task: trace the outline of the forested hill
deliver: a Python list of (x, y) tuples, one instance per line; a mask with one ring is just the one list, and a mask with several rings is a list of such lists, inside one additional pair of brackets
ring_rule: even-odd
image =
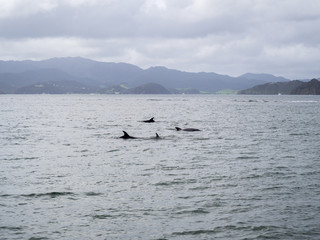
[(316, 79), (312, 79), (312, 80), (308, 82), (298, 81), (299, 80), (284, 82), (268, 83), (260, 85), (255, 86), (251, 88), (239, 91), (238, 93), (241, 94), (281, 94), (312, 95), (319, 95), (320, 93), (320, 82)]

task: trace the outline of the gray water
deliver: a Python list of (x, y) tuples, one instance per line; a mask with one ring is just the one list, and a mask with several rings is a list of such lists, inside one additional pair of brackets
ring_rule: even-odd
[[(320, 239), (320, 96), (280, 96), (196, 95), (192, 96), (176, 95), (159, 96), (155, 95), (1, 95), (0, 103), (0, 239), (249, 239)], [(173, 129), (177, 126), (201, 128), (200, 132), (178, 132)], [(120, 139), (123, 130), (138, 138), (129, 140)], [(155, 117), (156, 123), (143, 123), (139, 121)], [(161, 136), (160, 140), (152, 139), (156, 132)]]

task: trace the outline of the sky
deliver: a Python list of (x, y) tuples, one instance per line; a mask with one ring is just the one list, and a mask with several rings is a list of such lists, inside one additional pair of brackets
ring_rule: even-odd
[(309, 79), (320, 76), (320, 0), (314, 0), (40, 0), (0, 0), (0, 60), (41, 60), (56, 57), (74, 57), (78, 56), (104, 62), (124, 62), (133, 64), (145, 69), (152, 66), (164, 66), (168, 68), (191, 72), (213, 72), (233, 76), (238, 76), (245, 73), (267, 73), (292, 79)]

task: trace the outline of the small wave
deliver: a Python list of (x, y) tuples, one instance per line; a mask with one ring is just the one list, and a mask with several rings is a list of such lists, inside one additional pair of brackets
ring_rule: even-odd
[(214, 234), (218, 232), (215, 230), (208, 230), (202, 229), (204, 230), (197, 230), (185, 231), (179, 232), (175, 232), (171, 235), (179, 236), (194, 235), (210, 234)]
[(4, 160), (8, 161), (12, 161), (27, 160), (32, 160), (39, 159), (39, 157), (16, 157), (14, 158), (5, 158)]
[(258, 159), (258, 157), (250, 156), (240, 156), (235, 159), (241, 159), (239, 160), (244, 159)]
[(2, 194), (1, 193), (0, 198), (5, 197), (9, 197), (13, 195), (8, 194)]
[(110, 153), (113, 152), (117, 152), (121, 150), (119, 149), (113, 149), (106, 152)]
[(162, 99), (147, 99), (147, 101), (165, 101)]
[(193, 139), (199, 141), (210, 140), (210, 138), (208, 138), (204, 137), (202, 138), (195, 138)]
[(108, 214), (102, 214), (98, 215), (93, 215), (91, 216), (95, 219), (105, 219), (112, 218), (115, 216)]
[(303, 176), (307, 176), (316, 175), (320, 174), (320, 171), (314, 170), (315, 171), (310, 171), (301, 173), (300, 175)]
[(276, 226), (266, 226), (262, 225), (260, 226), (253, 226), (251, 227), (252, 231), (268, 231), (280, 229), (280, 227)]
[(194, 230), (177, 232), (173, 232), (172, 235), (177, 236), (185, 236), (190, 235), (194, 236), (199, 235), (210, 235), (219, 233), (232, 230), (232, 231), (237, 230), (242, 230), (256, 232), (262, 232), (266, 233), (272, 231), (276, 231), (281, 228), (280, 227), (274, 226), (263, 226), (265, 225), (257, 226), (242, 226), (229, 225), (225, 226), (220, 226), (213, 229), (206, 229)]
[(278, 190), (284, 188), (281, 186), (269, 186), (271, 187), (266, 187), (260, 190), (265, 191), (269, 191)]
[(170, 186), (174, 185), (185, 184), (195, 183), (198, 181), (195, 179), (184, 179), (178, 180), (178, 179), (176, 180), (163, 182), (159, 182), (154, 184), (156, 186)]
[(93, 192), (86, 192), (85, 195), (88, 196), (98, 196), (103, 195), (103, 193)]
[(308, 136), (311, 134), (309, 133), (290, 133), (289, 136)]
[(192, 191), (206, 190), (212, 188), (209, 186), (197, 186), (199, 187), (194, 187), (188, 189)]
[(27, 240), (46, 240), (50, 238), (45, 237), (32, 237)]
[(154, 184), (156, 186), (169, 186), (174, 184), (171, 182), (159, 182)]
[(242, 178), (245, 179), (252, 179), (261, 178), (262, 176), (263, 175), (255, 174), (251, 174)]
[(92, 217), (94, 219), (102, 219), (119, 218), (128, 218), (130, 216), (134, 215), (133, 213), (125, 212), (121, 212), (113, 210), (111, 210), (111, 213), (105, 213), (99, 214), (87, 215), (88, 217)]
[(0, 226), (0, 230), (4, 230), (15, 231), (20, 231), (24, 229), (23, 227), (8, 226)]
[(35, 193), (27, 194), (23, 194), (20, 196), (32, 198), (44, 197), (48, 196), (49, 197), (54, 198), (62, 196), (68, 196), (72, 195), (70, 196), (76, 195), (72, 192), (50, 192), (46, 193)]
[(295, 157), (296, 156), (288, 155), (283, 157), (285, 160), (285, 158), (294, 159)]
[(209, 214), (210, 212), (202, 208), (198, 208), (200, 209), (189, 210), (185, 210), (177, 212), (175, 213), (178, 214)]
[(187, 168), (179, 166), (166, 166), (160, 165), (156, 167), (164, 171), (169, 171), (182, 170), (186, 170)]

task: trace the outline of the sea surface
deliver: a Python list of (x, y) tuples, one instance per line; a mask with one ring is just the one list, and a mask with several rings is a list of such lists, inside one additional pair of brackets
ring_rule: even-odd
[[(252, 239), (320, 239), (320, 96), (283, 96), (207, 95), (0, 95), (0, 239), (69, 239)], [(125, 140), (120, 138), (123, 130), (138, 138)], [(176, 131), (174, 127), (202, 129), (197, 132)], [(155, 123), (144, 123), (140, 121), (155, 117)], [(154, 139), (156, 132), (162, 139)]]

